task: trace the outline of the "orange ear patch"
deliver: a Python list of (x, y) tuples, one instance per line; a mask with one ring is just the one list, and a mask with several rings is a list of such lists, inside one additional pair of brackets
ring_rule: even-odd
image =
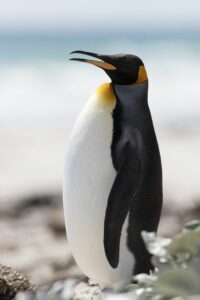
[(144, 82), (145, 81), (148, 79), (146, 70), (144, 66), (140, 66), (139, 69), (137, 81), (136, 80), (135, 84)]
[(98, 89), (97, 88), (97, 93), (99, 97), (99, 102), (106, 106), (108, 106), (114, 109), (114, 108), (116, 104), (116, 98), (114, 93), (112, 84), (110, 83), (105, 83), (101, 85), (100, 85)]

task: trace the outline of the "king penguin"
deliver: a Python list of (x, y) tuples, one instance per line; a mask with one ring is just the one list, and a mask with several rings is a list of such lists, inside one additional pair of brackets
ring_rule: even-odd
[(63, 195), (65, 221), (68, 240), (75, 260), (85, 275), (106, 286), (127, 284), (131, 282), (132, 276), (141, 273), (150, 273), (153, 268), (150, 255), (147, 251), (141, 235), (142, 231), (157, 232), (162, 206), (162, 170), (159, 149), (148, 104), (148, 80), (146, 71), (142, 60), (134, 55), (104, 55), (83, 51), (75, 51), (70, 54), (76, 53), (90, 56), (97, 59), (71, 58), (71, 60), (85, 62), (96, 66), (104, 70), (110, 78), (112, 82), (101, 84), (91, 96), (80, 114), (71, 135), (65, 161)]

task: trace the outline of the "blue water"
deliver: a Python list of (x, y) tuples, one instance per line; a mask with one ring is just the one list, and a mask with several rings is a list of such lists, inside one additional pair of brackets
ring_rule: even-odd
[(75, 36), (57, 35), (31, 35), (0, 36), (0, 118), (24, 121), (33, 118), (41, 118), (45, 119), (58, 118), (71, 119), (75, 118), (89, 96), (100, 83), (109, 80), (102, 71), (86, 65), (69, 61), (69, 52), (78, 49), (102, 53), (131, 53), (141, 56), (147, 68), (150, 83), (149, 98), (150, 106), (156, 122), (163, 123), (200, 120), (200, 90), (199, 86), (200, 70), (200, 42), (196, 33), (148, 33), (141, 32), (136, 34), (107, 34), (100, 33), (89, 35), (83, 33)]
[[(0, 63), (7, 63), (15, 61), (21, 62), (24, 61), (28, 61), (36, 59), (49, 60), (60, 60), (64, 62), (66, 60), (68, 53), (76, 49), (83, 49), (92, 51), (96, 51), (100, 53), (119, 53), (124, 52), (131, 53), (140, 50), (137, 54), (141, 56), (145, 55), (151, 55), (151, 50), (157, 45), (163, 45), (163, 50), (165, 51), (169, 48), (171, 53), (170, 47), (177, 46), (173, 49), (175, 56), (180, 47), (182, 53), (191, 52), (192, 56), (199, 56), (200, 46), (200, 40), (197, 33), (186, 33), (188, 34), (175, 33), (147, 33), (142, 32), (137, 34), (133, 34), (129, 33), (125, 34), (107, 34), (103, 33), (91, 34), (73, 35), (75, 36), (61, 34), (53, 35), (32, 34), (28, 35), (0, 35)], [(154, 56), (156, 56), (157, 51), (155, 50)]]

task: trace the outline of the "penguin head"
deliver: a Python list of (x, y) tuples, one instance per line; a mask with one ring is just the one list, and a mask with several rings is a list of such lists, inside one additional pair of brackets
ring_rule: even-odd
[(129, 54), (107, 55), (103, 55), (90, 52), (82, 51), (74, 51), (69, 54), (82, 54), (87, 55), (101, 60), (97, 60), (99, 61), (94, 60), (79, 58), (71, 58), (70, 60), (85, 62), (89, 63), (98, 67), (104, 70), (110, 78), (113, 84), (125, 85), (129, 85), (142, 83), (148, 80), (146, 71), (143, 63), (141, 59), (134, 55)]

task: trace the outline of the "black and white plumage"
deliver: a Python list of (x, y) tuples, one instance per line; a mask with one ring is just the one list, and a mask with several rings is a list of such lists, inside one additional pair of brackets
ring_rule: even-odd
[(81, 269), (87, 276), (107, 285), (112, 284), (121, 284), (130, 282), (133, 274), (148, 273), (153, 269), (148, 252), (141, 237), (141, 231), (157, 231), (162, 205), (162, 174), (159, 150), (147, 101), (148, 93), (148, 79), (143, 63), (138, 57), (131, 55), (113, 55), (109, 56), (80, 51), (74, 53), (88, 54), (104, 61), (99, 61), (83, 59), (72, 59), (88, 62), (101, 68), (108, 74), (112, 82), (101, 85), (90, 98), (80, 115), (71, 136), (67, 153), (64, 177), (64, 206), (66, 227), (69, 243), (74, 257)]

